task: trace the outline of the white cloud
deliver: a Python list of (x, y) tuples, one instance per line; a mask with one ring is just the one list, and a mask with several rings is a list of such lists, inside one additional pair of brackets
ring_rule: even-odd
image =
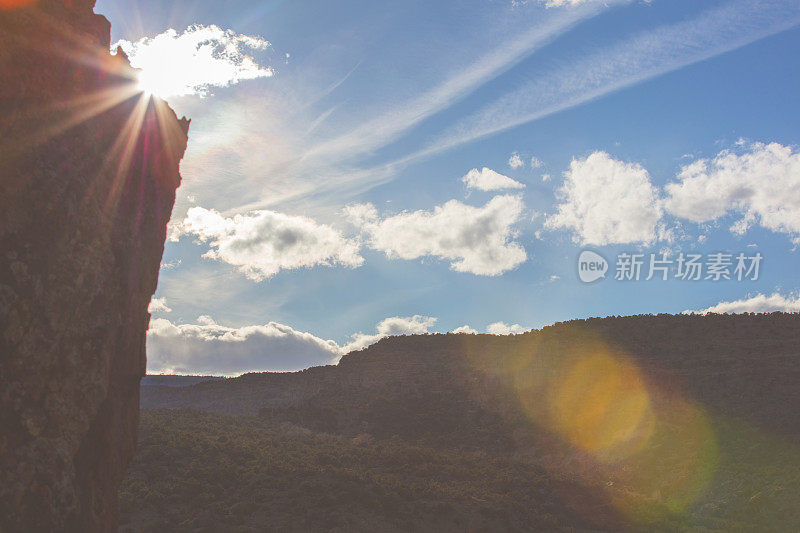
[(508, 164), (512, 169), (516, 169), (524, 166), (524, 162), (518, 153), (514, 152), (508, 159)]
[(197, 24), (191, 26), (182, 32), (170, 29), (154, 37), (145, 37), (135, 42), (120, 40), (112, 45), (112, 50), (120, 46), (129, 57), (133, 67), (141, 69), (139, 84), (142, 89), (151, 91), (162, 97), (171, 96), (182, 96), (194, 94), (205, 95), (211, 87), (226, 87), (244, 80), (273, 76), (273, 69), (261, 66), (246, 52), (263, 50), (270, 46), (269, 42), (261, 38), (238, 34), (230, 30), (224, 30), (214, 25), (206, 26)]
[(523, 333), (529, 330), (518, 324), (509, 325), (502, 322), (494, 322), (496, 323), (489, 324), (486, 329), (487, 333), (494, 335), (514, 335)]
[(586, 158), (571, 161), (570, 171), (565, 172), (565, 183), (559, 191), (560, 201), (557, 213), (547, 218), (545, 226), (550, 229), (567, 229), (572, 231), (575, 242), (597, 245), (632, 243), (651, 243), (657, 238), (659, 229), (657, 225), (662, 215), (661, 203), (657, 189), (651, 183), (649, 173), (641, 165), (616, 160), (603, 151), (596, 151)]
[(433, 212), (424, 211), (404, 212), (381, 220), (373, 206), (369, 204), (349, 206), (345, 211), (352, 222), (361, 228), (368, 237), (368, 243), (371, 248), (384, 252), (390, 259), (395, 257), (408, 260), (431, 256), (450, 261), (451, 270), (481, 275), (494, 276), (515, 268), (527, 259), (526, 252), (520, 244), (512, 240), (515, 236), (512, 226), (521, 219), (524, 206), (520, 197), (508, 195), (495, 197), (482, 207), (472, 207), (454, 199), (434, 208)]
[(353, 268), (360, 266), (364, 260), (359, 254), (359, 245), (331, 227), (300, 216), (291, 216), (271, 211), (254, 211), (245, 215), (236, 215), (232, 218), (223, 217), (220, 213), (200, 207), (194, 207), (189, 209), (182, 224), (184, 233), (197, 235), (202, 242), (209, 242), (210, 249), (204, 256), (234, 265), (249, 278), (258, 281), (271, 277), (283, 269), (292, 269), (322, 265), (341, 265)]
[(166, 302), (166, 298), (163, 297), (159, 298), (152, 298), (150, 303), (148, 307), (148, 312), (152, 313), (159, 312), (171, 312), (171, 309), (167, 306)]
[(472, 328), (468, 325), (463, 325), (452, 330), (451, 333), (456, 334), (477, 334), (477, 330), (476, 330)]
[[(469, 171), (461, 180), (468, 188), (477, 189), (483, 191), (491, 191), (507, 189), (523, 189), (525, 185), (485, 167), (480, 170), (476, 168)], [(511, 165), (511, 159), (508, 164)]]
[(698, 313), (702, 314), (713, 313), (723, 314), (724, 313), (768, 313), (777, 311), (784, 312), (800, 312), (800, 295), (793, 295), (784, 296), (776, 292), (769, 296), (762, 294), (758, 294), (749, 298), (732, 301), (726, 301), (700, 311), (694, 311), (688, 310), (683, 313)]
[(534, 156), (531, 159), (530, 164), (532, 168), (539, 168), (543, 166), (543, 162), (538, 158)]
[(343, 211), (349, 222), (358, 227), (362, 227), (374, 225), (378, 221), (379, 217), (378, 211), (374, 205), (370, 203), (365, 204), (352, 204), (345, 207)]
[(541, 178), (543, 183), (549, 182), (551, 179), (551, 175), (548, 173), (544, 173), (546, 174), (542, 174)]
[(197, 323), (201, 325), (207, 326), (216, 325), (216, 321), (211, 317), (207, 315), (202, 315), (197, 318)]
[(151, 320), (147, 338), (148, 372), (161, 373), (236, 375), (252, 371), (290, 371), (337, 362), (342, 353), (341, 349), (334, 341), (321, 339), (311, 334), (295, 330), (291, 327), (273, 322), (267, 324), (232, 328), (219, 325), (208, 317), (200, 317), (197, 324), (174, 324), (168, 320), (161, 318)]
[(546, 7), (550, 8), (555, 7), (573, 6), (587, 3), (598, 0), (539, 0), (541, 4), (544, 3)]
[[(538, 0), (538, 3), (543, 4), (548, 8), (570, 6), (574, 6), (582, 4), (587, 4), (591, 2), (596, 2), (599, 0)], [(528, 4), (530, 0), (512, 0), (511, 3), (515, 6), (520, 6)]]
[(377, 325), (375, 334), (367, 334), (361, 333), (353, 334), (351, 342), (342, 347), (343, 353), (362, 349), (388, 336), (419, 334), (423, 334), (428, 333), (430, 328), (434, 325), (437, 319), (432, 317), (417, 315), (409, 317), (394, 317), (386, 318)]
[(755, 223), (773, 231), (787, 233), (795, 236), (800, 234), (800, 151), (774, 142), (769, 144), (755, 143), (746, 148), (739, 142), (740, 154), (727, 150), (721, 151), (713, 159), (701, 159), (683, 167), (677, 177), (678, 181), (666, 185), (667, 198), (665, 204), (667, 210), (675, 215), (698, 223), (712, 221), (730, 214), (736, 214), (741, 217), (730, 229), (737, 234), (743, 234)]

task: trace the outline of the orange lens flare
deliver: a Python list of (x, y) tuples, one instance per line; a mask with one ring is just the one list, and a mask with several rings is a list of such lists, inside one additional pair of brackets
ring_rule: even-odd
[(564, 378), (555, 382), (551, 387), (548, 404), (551, 424), (561, 436), (575, 446), (592, 454), (594, 458), (602, 462), (612, 462), (617, 461), (634, 452), (646, 442), (653, 430), (654, 418), (647, 389), (637, 369), (630, 363), (603, 352), (590, 354), (581, 358), (568, 369)]
[(612, 496), (615, 506), (632, 519), (640, 523), (650, 523), (662, 520), (669, 515), (684, 515), (690, 508), (707, 490), (714, 477), (719, 457), (718, 443), (709, 419), (700, 408), (681, 399), (671, 399), (660, 406), (653, 434), (646, 446), (625, 461), (625, 468), (617, 474), (620, 483), (635, 490), (638, 497), (618, 493)]
[[(557, 442), (537, 452), (537, 457), (544, 455), (543, 466), (549, 470), (580, 477), (588, 486), (601, 487), (606, 497), (620, 513), (635, 523), (644, 525), (659, 522), (670, 516), (683, 516), (705, 494), (714, 478), (718, 461), (718, 442), (710, 420), (700, 407), (670, 390), (675, 388), (667, 386), (663, 389), (623, 350), (608, 344), (596, 333), (576, 329), (540, 339), (522, 340), (499, 367), (481, 369), (496, 376), (512, 390), (530, 423), (556, 437)], [(480, 368), (480, 353), (471, 357)]]

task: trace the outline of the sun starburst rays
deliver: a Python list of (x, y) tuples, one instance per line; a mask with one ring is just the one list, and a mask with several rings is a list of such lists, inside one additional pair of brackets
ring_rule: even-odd
[[(96, 38), (87, 38), (86, 33), (76, 33), (69, 23), (35, 6), (25, 9), (23, 21), (33, 20), (54, 38), (46, 42), (30, 34), (25, 24), (11, 25), (9, 37), (25, 52), (10, 59), (19, 66), (20, 79), (10, 79), (2, 94), (8, 95), (2, 122), (3, 128), (14, 134), (4, 136), (0, 142), (0, 161), (27, 158), (36, 153), (51, 154), (40, 163), (47, 174), (58, 180), (61, 170), (76, 164), (71, 147), (75, 142), (90, 146), (95, 157), (83, 160), (88, 185), (82, 193), (84, 206), (97, 204), (112, 217), (124, 192), (141, 186), (127, 184), (168, 164), (177, 172), (177, 162), (166, 157), (164, 150), (182, 154), (187, 137), (184, 125), (165, 103), (150, 92), (142, 90), (142, 72), (131, 66), (124, 52), (111, 53), (102, 29), (98, 29)], [(15, 188), (33, 186), (33, 176), (8, 176), (4, 185)], [(28, 78), (35, 79), (36, 90), (16, 91), (16, 85), (24, 85)], [(48, 80), (61, 80), (53, 84)]]

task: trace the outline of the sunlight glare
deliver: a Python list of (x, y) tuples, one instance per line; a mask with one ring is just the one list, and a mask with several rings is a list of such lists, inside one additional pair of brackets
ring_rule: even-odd
[(273, 70), (269, 67), (262, 67), (244, 51), (260, 51), (270, 47), (268, 42), (258, 38), (239, 34), (213, 26), (194, 25), (181, 32), (171, 29), (153, 37), (146, 37), (134, 42), (121, 40), (112, 45), (112, 49), (121, 48), (129, 58), (131, 66), (139, 70), (138, 88), (147, 95), (154, 95), (163, 98), (195, 95), (203, 97), (208, 95), (211, 89), (217, 87), (228, 87), (241, 81), (273, 76)]
[(158, 80), (153, 78), (152, 76), (148, 76), (144, 71), (138, 72), (136, 90), (142, 92), (146, 96), (160, 96), (168, 91), (162, 91), (159, 85)]
[(590, 453), (601, 462), (615, 462), (625, 457), (641, 447), (651, 435), (654, 423), (649, 394), (638, 370), (632, 363), (620, 357), (614, 357), (608, 349), (601, 349), (579, 358), (565, 374), (563, 378), (554, 382), (549, 395), (549, 412), (554, 428), (572, 444)]
[(673, 384), (656, 379), (623, 349), (606, 342), (601, 334), (575, 326), (521, 339), (502, 364), (486, 365), (483, 349), (470, 348), (471, 339), (466, 339), (464, 348), (472, 365), (506, 385), (516, 398), (523, 413), (534, 427), (546, 430), (556, 441), (538, 441), (536, 455), (547, 459), (542, 463), (547, 469), (560, 474), (586, 476), (603, 489), (609, 502), (629, 520), (641, 525), (655, 523), (669, 515), (685, 515), (708, 490), (715, 475), (719, 455), (717, 437), (711, 420), (702, 407), (685, 398)]

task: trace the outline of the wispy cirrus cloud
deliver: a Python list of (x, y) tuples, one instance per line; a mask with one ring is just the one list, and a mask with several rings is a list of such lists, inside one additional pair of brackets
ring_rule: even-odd
[(536, 78), (481, 109), (458, 123), (428, 147), (410, 156), (407, 160), (422, 158), (476, 139), (512, 128), (582, 104), (652, 78), (725, 53), (800, 24), (800, 5), (795, 2), (768, 0), (737, 0), (716, 8), (709, 9), (692, 19), (655, 28), (621, 40), (597, 51), (580, 56), (551, 71), (537, 74)]
[[(226, 198), (221, 199), (226, 205), (215, 206), (228, 213), (299, 204), (313, 197), (314, 206), (330, 205), (391, 179), (406, 162), (402, 160), (366, 167), (363, 161), (379, 149), (388, 146), (434, 115), (449, 108), (585, 20), (597, 15), (612, 5), (628, 3), (632, 0), (612, 0), (575, 9), (554, 11), (532, 19), (530, 25), (517, 25), (526, 28), (506, 35), (501, 32), (487, 33), (488, 47), (469, 57), (478, 57), (470, 61), (453, 61), (440, 77), (432, 77), (413, 91), (403, 91), (403, 98), (392, 98), (369, 110), (356, 109), (347, 114), (335, 113), (342, 106), (336, 103), (315, 112), (308, 101), (329, 93), (351, 75), (357, 67), (351, 67), (345, 76), (314, 96), (308, 87), (298, 81), (287, 91), (272, 93), (267, 98), (203, 112), (213, 113), (216, 117), (193, 125), (193, 140), (182, 167), (192, 179), (187, 181), (192, 191), (202, 195), (197, 184), (211, 180), (219, 181), (235, 172), (248, 178), (234, 183), (225, 178)], [(326, 175), (324, 183), (311, 177)], [(188, 207), (179, 201), (179, 213)], [(255, 156), (269, 151), (269, 157)], [(306, 95), (306, 100), (298, 99), (297, 95)], [(314, 75), (305, 72), (304, 80)], [(186, 114), (196, 115), (190, 108)]]
[[(449, 107), (484, 84), (500, 75), (580, 22), (600, 13), (604, 7), (599, 5), (581, 9), (555, 13), (543, 20), (534, 22), (528, 30), (503, 42), (470, 64), (453, 70), (452, 75), (418, 96), (394, 106), (388, 111), (363, 123), (356, 128), (308, 150), (303, 157), (350, 157), (358, 153), (370, 152), (393, 141), (413, 127), (432, 115)], [(622, 3), (629, 0), (611, 0), (611, 4)]]
[[(445, 129), (427, 146), (391, 161), (368, 167), (353, 165), (334, 172), (336, 186), (324, 190), (314, 189), (319, 199), (333, 193), (338, 196), (361, 193), (376, 185), (388, 182), (403, 168), (460, 145), (522, 125), (580, 105), (673, 71), (721, 55), (800, 24), (800, 5), (786, 0), (734, 0), (719, 7), (709, 8), (689, 20), (664, 25), (623, 38), (598, 50), (593, 49), (562, 60), (554, 67), (537, 73), (534, 79), (501, 96)], [(440, 104), (424, 106), (425, 113), (411, 113), (415, 106), (407, 104), (359, 128), (308, 150), (304, 158), (327, 154), (336, 158), (337, 152), (345, 159), (359, 153), (369, 152), (394, 141), (416, 124), (444, 108)], [(593, 4), (554, 12), (564, 17), (581, 16), (568, 23), (554, 24), (540, 44), (498, 68), (488, 70), (492, 75), (476, 78), (475, 85), (465, 85), (460, 94), (465, 94), (508, 69), (549, 42), (555, 36), (566, 32), (576, 23), (612, 4)], [(461, 85), (450, 79), (431, 94), (450, 95), (446, 88)], [(297, 191), (294, 198), (282, 197), (283, 201), (306, 197), (312, 189)], [(427, 93), (419, 99), (430, 104), (439, 100)], [(505, 55), (497, 50), (492, 57)]]
[[(448, 149), (581, 104), (654, 77), (715, 56), (789, 28), (800, 22), (800, 8), (793, 2), (770, 0), (734, 1), (706, 10), (693, 18), (629, 36), (607, 46), (562, 59), (552, 67), (537, 73), (537, 77), (445, 129), (432, 143), (415, 152), (385, 162), (365, 164), (365, 157), (401, 138), (418, 125), (493, 80), (574, 27), (611, 6), (630, 2), (621, 0), (614, 2), (597, 2), (569, 9), (547, 10), (548, 16), (528, 30), (508, 38), (471, 63), (457, 65), (442, 80), (410, 99), (392, 99), (383, 108), (356, 115), (357, 120), (341, 122), (331, 105), (304, 118), (292, 101), (269, 101), (247, 106), (260, 110), (247, 122), (217, 141), (219, 125), (204, 133), (199, 120), (193, 131), (194, 138), (184, 164), (190, 183), (200, 183), (198, 176), (246, 176), (247, 180), (225, 180), (225, 186), (235, 188), (218, 208), (231, 212), (298, 205), (303, 201), (330, 208), (376, 185), (389, 181), (408, 165)], [(226, 110), (222, 123), (231, 124), (233, 115)], [(277, 116), (288, 107), (294, 110), (289, 118)], [(331, 126), (324, 131), (318, 131), (320, 122)], [(311, 178), (325, 174), (324, 182)], [(269, 151), (270, 157), (254, 156)], [(263, 132), (267, 124), (275, 127)]]

